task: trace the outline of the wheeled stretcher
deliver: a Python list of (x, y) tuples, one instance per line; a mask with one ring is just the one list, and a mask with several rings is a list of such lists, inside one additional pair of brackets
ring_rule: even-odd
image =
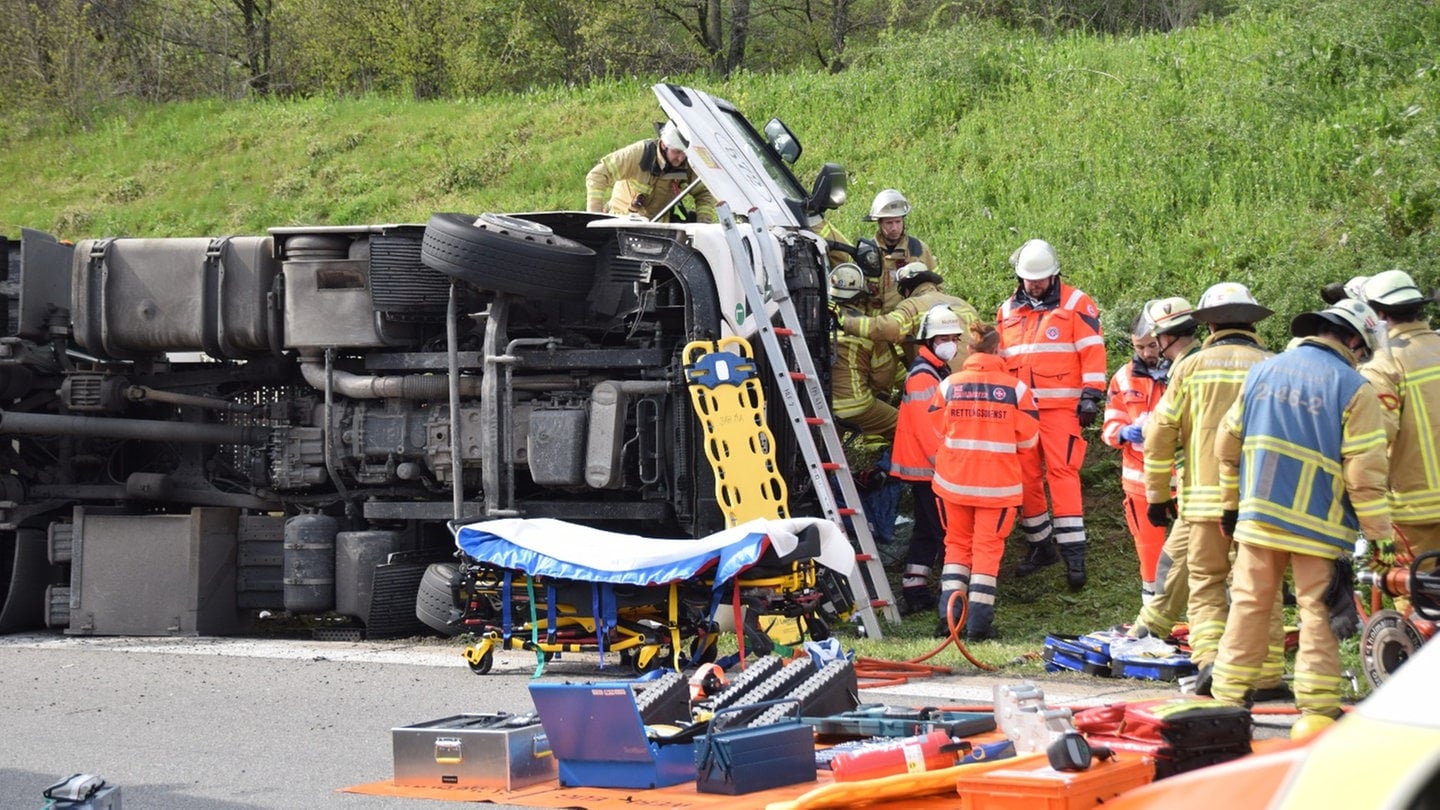
[(553, 519), (502, 519), (467, 524), (456, 529), (456, 543), (465, 555), (454, 584), (456, 603), (462, 606), (459, 627), (478, 638), (464, 652), (472, 670), (481, 675), (492, 669), (494, 649), (529, 649), (537, 652), (537, 676), (548, 658), (563, 652), (590, 652), (619, 652), (622, 663), (641, 673), (665, 664), (681, 670), (683, 649), (691, 665), (715, 660), (716, 614), (728, 604), (741, 628), (741, 607), (746, 608), (745, 627), (753, 631), (760, 616), (780, 616), (802, 620), (813, 637), (828, 637), (828, 621), (847, 617), (855, 605), (844, 574), (854, 567), (854, 554), (847, 538), (834, 523), (817, 517), (752, 521), (699, 539), (658, 539), (605, 531)]

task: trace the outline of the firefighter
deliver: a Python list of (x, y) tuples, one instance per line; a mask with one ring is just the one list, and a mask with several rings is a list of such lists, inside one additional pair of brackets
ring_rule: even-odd
[(1291, 334), (1303, 340), (1294, 348), (1255, 365), (1248, 374), (1238, 401), (1228, 410), (1215, 446), (1221, 461), (1223, 523), (1238, 545), (1232, 585), (1232, 605), (1214, 668), (1213, 697), (1230, 703), (1248, 704), (1269, 656), (1266, 626), (1288, 565), (1295, 582), (1300, 634), (1295, 666), (1295, 701), (1302, 714), (1338, 719), (1343, 685), (1338, 641), (1331, 627), (1325, 592), (1336, 586), (1347, 599), (1353, 586), (1349, 566), (1335, 564), (1351, 548), (1358, 530), (1373, 541), (1372, 566), (1383, 567), (1395, 563), (1389, 509), (1386, 499), (1387, 463), (1383, 408), (1371, 384), (1355, 368), (1357, 360), (1376, 348), (1379, 326), (1375, 313), (1360, 301), (1342, 300), (1320, 312), (1301, 313), (1291, 323)]
[[(997, 317), (1002, 355), (1009, 370), (1031, 389), (1040, 411), (1040, 452), (1027, 458), (1025, 495), (1020, 522), (1028, 544), (1025, 557), (1015, 571), (1022, 578), (1064, 558), (1068, 585), (1075, 590), (1085, 585), (1087, 544), (1079, 473), (1087, 446), (1080, 430), (1095, 423), (1105, 394), (1107, 362), (1098, 309), (1087, 294), (1062, 282), (1054, 248), (1044, 240), (1031, 239), (1009, 257), (1018, 281), (1016, 291), (1001, 305)], [(1050, 495), (1050, 509), (1046, 501), (1046, 486)]]
[[(1142, 604), (1154, 596), (1157, 589), (1157, 564), (1166, 535), (1165, 527), (1152, 525), (1146, 518), (1143, 469), (1143, 426), (1165, 390), (1169, 361), (1161, 356), (1159, 343), (1146, 309), (1142, 307), (1132, 322), (1130, 339), (1133, 351), (1132, 359), (1119, 367), (1109, 381), (1101, 438), (1105, 443), (1121, 450), (1123, 505), (1126, 523), (1134, 541), (1140, 571)], [(1151, 301), (1147, 305), (1161, 306), (1161, 302)]]
[[(934, 306), (940, 304), (948, 305), (959, 318), (963, 329), (968, 329), (968, 325), (980, 320), (976, 308), (962, 298), (941, 291), (942, 277), (922, 262), (916, 261), (902, 266), (895, 274), (899, 291), (903, 298), (891, 311), (879, 316), (853, 316), (842, 319), (841, 328), (845, 333), (905, 346), (907, 362), (913, 362), (916, 354), (913, 346), (903, 343), (906, 339), (916, 336), (921, 321)], [(951, 370), (957, 372), (962, 365), (966, 354), (964, 345), (960, 345), (960, 349), (949, 364)]]
[[(1144, 458), (1148, 521), (1163, 527), (1178, 515), (1190, 529), (1186, 554), (1189, 594), (1187, 605), (1191, 659), (1199, 668), (1195, 692), (1210, 695), (1213, 665), (1228, 611), (1226, 584), (1230, 571), (1231, 542), (1222, 529), (1220, 470), (1213, 443), (1225, 414), (1238, 396), (1248, 368), (1271, 356), (1255, 333), (1254, 324), (1273, 314), (1271, 310), (1258, 304), (1246, 286), (1226, 281), (1207, 288), (1190, 317), (1207, 324), (1210, 332), (1200, 350), (1172, 366), (1168, 385), (1145, 430)], [(1273, 606), (1270, 648), (1263, 675), (1267, 699), (1279, 698), (1284, 668), (1283, 608), (1278, 591)], [(1172, 470), (1179, 473), (1178, 508), (1172, 484)]]
[[(1128, 630), (1133, 638), (1154, 635), (1163, 638), (1170, 634), (1185, 608), (1189, 596), (1187, 556), (1189, 529), (1184, 519), (1177, 517), (1171, 524), (1156, 564), (1156, 594), (1143, 603), (1139, 614)], [(1143, 309), (1142, 332), (1156, 339), (1159, 353), (1172, 369), (1178, 362), (1199, 350), (1202, 344), (1196, 338), (1198, 324), (1192, 316), (1193, 308), (1185, 298), (1174, 297), (1148, 301)], [(1143, 430), (1141, 445), (1141, 501), (1135, 505), (1137, 512), (1143, 505), (1147, 512), (1143, 522), (1152, 526), (1148, 518), (1148, 502), (1144, 498), (1143, 453)], [(1175, 478), (1172, 473), (1172, 494)]]
[(1440, 334), (1433, 332), (1423, 311), (1429, 300), (1406, 271), (1394, 269), (1372, 276), (1363, 286), (1362, 297), (1388, 325), (1385, 350), (1378, 351), (1359, 370), (1378, 391), (1385, 411), (1389, 441), (1389, 503), (1396, 532), (1415, 554), (1440, 550)]
[[(639, 141), (607, 154), (586, 175), (586, 210), (621, 215), (637, 214), (653, 220), (697, 179), (687, 160), (688, 141), (672, 120), (660, 127), (656, 138)], [(695, 207), (696, 219), (700, 222), (717, 222), (716, 199), (702, 184), (690, 191)], [(679, 220), (677, 206), (669, 209), (665, 221)]]
[[(839, 332), (836, 342), (836, 354), (831, 376), (831, 407), (836, 418), (847, 422), (864, 435), (881, 437), (888, 442), (893, 438), (898, 410), (890, 402), (898, 370), (898, 365), (892, 345)], [(860, 268), (851, 262), (835, 266), (829, 275), (829, 294), (841, 317), (873, 313), (876, 303)]]
[(977, 323), (970, 327), (970, 351), (961, 371), (942, 381), (930, 406), (941, 432), (932, 486), (945, 508), (945, 555), (941, 578), (938, 634), (949, 636), (958, 615), (959, 600), (968, 594), (969, 607), (964, 629), (966, 639), (982, 640), (998, 636), (994, 624), (997, 580), (1006, 537), (1012, 528), (1024, 494), (1025, 456), (1034, 455), (1040, 440), (1040, 413), (1028, 385), (1014, 376), (995, 353), (1000, 338), (993, 326)]
[(944, 537), (939, 505), (931, 486), (939, 437), (934, 418), (930, 414), (930, 404), (941, 381), (950, 375), (949, 363), (962, 354), (962, 343), (969, 322), (962, 321), (948, 305), (940, 304), (924, 314), (916, 334), (918, 345), (916, 359), (910, 364), (899, 406), (889, 476), (909, 483), (913, 504), (913, 522), (902, 580), (902, 600), (906, 615), (930, 610), (936, 607), (936, 598), (929, 585), (933, 566), (940, 553)]
[(875, 196), (869, 212), (863, 219), (877, 223), (876, 243), (882, 258), (879, 295), (881, 313), (892, 311), (902, 300), (895, 275), (899, 268), (915, 261), (922, 262), (931, 272), (937, 268), (937, 262), (929, 247), (922, 240), (907, 233), (905, 219), (912, 210), (911, 204), (897, 189), (884, 189)]

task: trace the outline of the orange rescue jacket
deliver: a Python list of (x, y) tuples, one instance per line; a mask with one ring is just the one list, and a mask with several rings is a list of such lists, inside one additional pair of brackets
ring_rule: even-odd
[(1005, 362), (998, 356), (978, 353), (968, 356), (961, 371), (942, 381), (931, 404), (931, 414), (937, 420), (942, 438), (937, 454), (932, 487), (936, 495), (947, 502), (973, 506), (996, 507), (1020, 505), (1024, 487), (1020, 453), (1036, 451), (1039, 433), (1038, 410), (1028, 385), (1005, 370)]
[(935, 419), (930, 414), (930, 406), (942, 380), (949, 374), (947, 364), (936, 357), (928, 346), (920, 344), (916, 359), (910, 366), (898, 411), (896, 427), (891, 456), (891, 475), (901, 480), (914, 481), (931, 480), (934, 471), (935, 457), (940, 438)]
[(1106, 352), (1097, 308), (1089, 296), (1057, 279), (1046, 298), (1037, 304), (1027, 300), (1019, 290), (1001, 306), (997, 314), (1000, 336), (1000, 355), (1005, 359), (1008, 370), (1031, 388), (1036, 402), (1041, 409), (1061, 408), (1076, 409), (1083, 390), (1090, 389), (1096, 401), (1103, 397), (1106, 384)]

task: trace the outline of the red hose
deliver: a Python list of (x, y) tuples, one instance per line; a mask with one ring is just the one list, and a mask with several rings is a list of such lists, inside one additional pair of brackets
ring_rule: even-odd
[[(857, 678), (867, 681), (860, 684), (861, 688), (874, 688), (906, 684), (911, 677), (926, 677), (937, 674), (952, 674), (952, 668), (944, 666), (928, 665), (922, 663), (932, 658), (953, 644), (972, 665), (984, 671), (997, 671), (998, 667), (984, 663), (973, 656), (961, 640), (959, 631), (964, 625), (969, 603), (965, 598), (965, 591), (951, 591), (946, 606), (948, 636), (929, 652), (916, 658), (903, 661), (860, 657), (854, 661)], [(951, 610), (958, 598), (961, 606), (960, 615), (950, 622)]]

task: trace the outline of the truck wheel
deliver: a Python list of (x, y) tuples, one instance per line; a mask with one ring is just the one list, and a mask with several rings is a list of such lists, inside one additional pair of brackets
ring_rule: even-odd
[(422, 239), (421, 261), (426, 266), (481, 288), (530, 298), (583, 300), (589, 292), (595, 272), (596, 255), (594, 250), (576, 241), (557, 235), (548, 226), (521, 218), (487, 212), (477, 217), (455, 213), (435, 213), (429, 220)]
[(457, 621), (460, 617), (460, 611), (454, 604), (452, 583), (458, 572), (458, 564), (447, 562), (431, 564), (423, 575), (416, 598), (416, 616), (427, 626), (444, 636), (451, 637), (458, 635), (461, 629)]

